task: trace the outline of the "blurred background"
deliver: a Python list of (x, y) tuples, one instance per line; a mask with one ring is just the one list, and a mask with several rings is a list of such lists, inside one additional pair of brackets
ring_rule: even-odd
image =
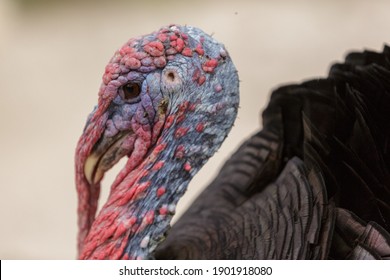
[[(342, 60), (347, 51), (369, 49), (380, 51), (385, 43), (390, 43), (390, 1), (339, 0), (305, 1), (224, 1), (199, 0), (195, 1), (139, 1), (0, 0), (0, 247), (0, 259), (74, 259), (76, 255), (76, 193), (74, 183), (74, 150), (87, 116), (97, 101), (97, 95), (105, 65), (116, 49), (131, 37), (151, 32), (168, 23), (188, 24), (199, 27), (226, 45), (238, 69), (241, 82), (241, 106), (236, 124), (220, 151), (207, 164), (191, 183), (188, 191), (178, 206), (179, 215), (208, 182), (213, 178), (223, 162), (245, 138), (261, 127), (260, 113), (266, 105), (271, 90), (280, 85), (326, 75), (331, 63)], [(106, 177), (103, 184), (103, 200), (120, 167), (116, 166)]]

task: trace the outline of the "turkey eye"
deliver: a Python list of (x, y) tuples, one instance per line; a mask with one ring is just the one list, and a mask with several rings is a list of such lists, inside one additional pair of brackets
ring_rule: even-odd
[(141, 89), (139, 84), (135, 83), (129, 83), (122, 86), (122, 91), (121, 89), (120, 94), (123, 100), (126, 101), (133, 101), (140, 95)]

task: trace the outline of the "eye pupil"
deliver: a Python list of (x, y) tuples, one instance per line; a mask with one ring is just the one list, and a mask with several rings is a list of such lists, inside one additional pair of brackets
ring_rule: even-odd
[(129, 83), (125, 85), (124, 85), (122, 90), (123, 92), (123, 94), (122, 98), (127, 101), (135, 98), (139, 96), (141, 90), (140, 89), (140, 85), (136, 83)]

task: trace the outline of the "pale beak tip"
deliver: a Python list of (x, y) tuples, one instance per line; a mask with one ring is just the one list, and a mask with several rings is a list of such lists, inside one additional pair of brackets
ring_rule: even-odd
[[(102, 173), (97, 170), (96, 170), (99, 159), (99, 157), (95, 154), (91, 154), (86, 160), (84, 166), (84, 173), (85, 177), (89, 184), (94, 184), (99, 180), (101, 179), (102, 175), (99, 174)], [(96, 178), (99, 177), (101, 177), (100, 178)], [(96, 176), (99, 175), (101, 176)]]

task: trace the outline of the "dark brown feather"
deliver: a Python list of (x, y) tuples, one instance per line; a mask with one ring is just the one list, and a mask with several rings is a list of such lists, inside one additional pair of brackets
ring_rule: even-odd
[(298, 85), (283, 86), (273, 92), (268, 106), (263, 113), (263, 129), (244, 143), (224, 166), (220, 173), (171, 230), (166, 240), (157, 250), (156, 258), (235, 259), (323, 259), (327, 258), (364, 259), (389, 258), (390, 254), (390, 144), (390, 48), (386, 46), (382, 53), (371, 52), (353, 53), (347, 56), (345, 62), (333, 65), (328, 78), (308, 81)]

